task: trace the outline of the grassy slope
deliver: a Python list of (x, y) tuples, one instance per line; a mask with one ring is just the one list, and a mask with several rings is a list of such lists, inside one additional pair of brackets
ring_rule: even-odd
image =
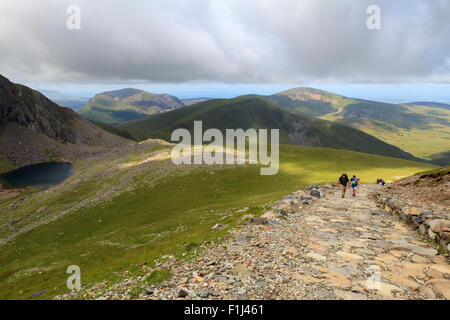
[[(279, 174), (274, 176), (260, 176), (258, 166), (223, 167), (217, 166), (174, 167), (169, 161), (158, 161), (146, 166), (132, 165), (145, 158), (145, 154), (128, 155), (118, 160), (82, 162), (77, 164), (78, 173), (61, 187), (53, 189), (49, 192), (36, 194), (32, 200), (23, 203), (5, 219), (9, 221), (20, 213), (22, 217), (34, 212), (42, 206), (47, 204), (50, 208), (38, 214), (44, 216), (54, 207), (59, 211), (93, 195), (96, 191), (108, 190), (128, 175), (132, 175), (131, 184), (135, 187), (134, 191), (125, 192), (109, 201), (78, 210), (55, 221), (35, 228), (2, 247), (0, 251), (0, 298), (30, 298), (35, 291), (48, 290), (37, 299), (50, 298), (65, 291), (66, 267), (72, 264), (80, 265), (84, 284), (107, 279), (114, 282), (117, 277), (114, 272), (127, 270), (133, 273), (139, 273), (138, 263), (147, 262), (151, 265), (155, 259), (165, 254), (181, 256), (205, 241), (212, 240), (225, 236), (229, 228), (237, 224), (238, 217), (249, 212), (258, 213), (266, 203), (312, 183), (334, 182), (340, 173), (358, 174), (364, 182), (372, 182), (381, 177), (388, 180), (433, 168), (429, 165), (385, 157), (324, 148), (304, 147), (281, 145), (281, 165)], [(227, 228), (211, 233), (211, 227), (218, 222), (228, 224)], [(0, 202), (0, 209), (12, 202)], [(245, 211), (237, 212), (241, 208), (249, 208)], [(121, 164), (129, 167), (118, 169)]]
[(291, 128), (284, 119), (282, 109), (262, 99), (242, 97), (234, 99), (217, 99), (204, 102), (184, 108), (152, 116), (141, 120), (131, 121), (120, 126), (122, 128), (130, 132), (140, 139), (155, 138), (160, 138), (169, 141), (173, 130), (180, 128), (186, 128), (192, 131), (194, 120), (202, 121), (204, 130), (208, 128), (217, 128), (223, 132), (228, 128), (280, 128), (280, 139), (282, 143), (289, 143), (288, 132)]
[[(435, 123), (431, 123), (425, 126), (421, 126), (409, 128), (400, 128), (388, 123), (379, 121), (360, 121), (353, 123), (348, 123), (359, 129), (384, 141), (397, 146), (402, 149), (418, 157), (430, 160), (435, 158), (439, 158), (439, 154), (450, 151), (450, 126), (443, 124)], [(450, 111), (433, 107), (414, 106), (407, 108), (412, 112), (426, 116), (435, 116), (450, 121)], [(341, 120), (338, 118), (332, 119), (332, 116), (322, 117), (328, 120)]]
[(112, 134), (122, 137), (126, 139), (133, 140), (137, 140), (131, 133), (116, 126), (106, 124), (106, 123), (92, 121), (95, 125), (104, 130)]
[(0, 158), (0, 174), (6, 172), (7, 172), (16, 168), (16, 166), (11, 162), (7, 160)]
[(300, 123), (300, 127), (306, 128), (303, 134), (305, 141), (300, 144), (344, 149), (410, 159), (415, 159), (411, 155), (391, 145), (385, 143), (365, 133), (350, 127), (317, 120), (312, 121), (302, 116), (288, 112), (264, 99), (252, 96), (245, 96), (233, 99), (220, 99), (212, 100), (184, 108), (138, 120), (127, 122), (119, 127), (126, 130), (139, 139), (156, 138), (170, 140), (172, 132), (178, 128), (185, 128), (193, 132), (193, 120), (201, 120), (203, 124), (203, 130), (210, 128), (216, 128), (224, 132), (226, 128), (241, 128), (245, 130), (249, 128), (278, 128), (280, 132), (280, 141), (287, 144), (292, 143), (290, 135), (297, 130), (295, 122)]

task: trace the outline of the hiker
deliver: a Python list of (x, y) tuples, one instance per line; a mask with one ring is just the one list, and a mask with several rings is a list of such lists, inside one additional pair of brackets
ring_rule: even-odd
[(359, 180), (361, 180), (355, 176), (357, 175), (353, 175), (353, 176), (350, 181), (351, 183), (352, 192), (352, 196), (355, 197), (357, 192)]
[(348, 174), (343, 173), (340, 177), (337, 185), (342, 187), (342, 198), (346, 197), (345, 196), (346, 189), (350, 187), (349, 184), (349, 179), (347, 175)]

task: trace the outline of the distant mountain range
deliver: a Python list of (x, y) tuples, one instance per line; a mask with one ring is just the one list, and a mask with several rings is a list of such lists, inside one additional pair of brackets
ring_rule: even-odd
[(284, 108), (297, 113), (315, 117), (323, 117), (326, 119), (350, 123), (365, 120), (381, 121), (398, 127), (407, 129), (415, 127), (426, 126), (431, 122), (442, 123), (449, 125), (449, 120), (430, 115), (425, 116), (410, 109), (405, 105), (387, 103), (351, 98), (320, 90), (311, 88), (296, 88), (265, 97), (274, 103)]
[[(0, 157), (7, 158), (17, 163), (31, 162), (53, 158), (57, 156), (75, 158), (87, 151), (73, 148), (72, 156), (66, 145), (105, 147), (112, 144), (123, 142), (118, 136), (130, 139), (160, 138), (170, 140), (170, 133), (178, 127), (192, 129), (193, 120), (202, 120), (205, 128), (218, 128), (222, 130), (229, 128), (280, 128), (282, 143), (337, 148), (414, 160), (423, 159), (444, 165), (450, 163), (450, 111), (445, 104), (432, 102), (416, 102), (409, 104), (394, 104), (351, 98), (318, 89), (299, 87), (268, 96), (248, 95), (232, 99), (220, 99), (198, 98), (182, 100), (167, 94), (153, 94), (142, 90), (129, 88), (105, 92), (96, 95), (77, 113), (57, 105), (38, 92), (17, 84), (13, 84), (2, 76), (1, 109), (2, 114), (0, 140), (9, 147), (0, 151)], [(32, 159), (26, 161), (26, 150), (34, 150)], [(43, 91), (55, 99), (59, 94), (55, 91)], [(30, 133), (34, 138), (25, 138), (24, 133)], [(38, 141), (48, 141), (38, 148)], [(96, 137), (109, 137), (105, 141)], [(80, 116), (92, 121), (83, 120)]]
[[(247, 95), (240, 98), (259, 99), (264, 99), (288, 112), (302, 117), (306, 121), (317, 124), (320, 119), (332, 123), (354, 128), (364, 132), (388, 144), (393, 145), (405, 151), (410, 155), (444, 165), (450, 163), (450, 110), (446, 110), (445, 104), (430, 102), (426, 103), (402, 104), (385, 103), (367, 100), (351, 98), (325, 91), (312, 88), (299, 87), (268, 96), (254, 95)], [(227, 101), (232, 104), (238, 100), (220, 100), (215, 99), (192, 104), (183, 111), (170, 112), (166, 115), (151, 116), (138, 121), (127, 122), (120, 126), (123, 130), (127, 130), (139, 138), (148, 137), (163, 137), (167, 138), (168, 126), (181, 125), (186, 125), (184, 117), (196, 118), (200, 116), (192, 110), (215, 104), (219, 101)], [(346, 139), (349, 132), (345, 132), (336, 137), (321, 140), (314, 143), (310, 140), (296, 141), (292, 137), (284, 140), (298, 144), (332, 146), (354, 150), (363, 151), (360, 147), (355, 148), (354, 141), (348, 142)], [(249, 114), (243, 114), (234, 108), (228, 108), (234, 115), (227, 125), (234, 127), (244, 119), (252, 120), (256, 117), (255, 113)], [(221, 122), (215, 121), (208, 126), (221, 128)], [(221, 114), (223, 118), (227, 118), (222, 109), (214, 111)], [(254, 126), (266, 125), (265, 121), (253, 123)], [(336, 142), (341, 137), (344, 141)], [(289, 135), (293, 132), (288, 130)]]
[(181, 100), (174, 96), (167, 94), (153, 94), (143, 90), (128, 88), (118, 90), (105, 92), (98, 94), (89, 100), (88, 104), (78, 111), (82, 116), (91, 120), (108, 124), (119, 124), (123, 122), (145, 117), (150, 115), (173, 110), (186, 106)]
[(80, 109), (88, 103), (89, 99), (90, 98), (84, 97), (79, 97), (67, 95), (56, 90), (54, 90), (38, 89), (38, 91), (45, 95), (48, 98), (55, 103), (61, 106), (68, 107), (75, 110), (79, 110)]
[(445, 104), (432, 102), (408, 104), (400, 104), (384, 103), (360, 99), (349, 98), (344, 96), (312, 88), (295, 88), (272, 95), (262, 96), (283, 108), (292, 112), (310, 117), (326, 120), (354, 127), (402, 149), (420, 158), (431, 160), (439, 164), (447, 164), (450, 160), (446, 153), (450, 150), (450, 113)]
[(7, 78), (0, 75), (0, 159), (19, 165), (56, 160), (67, 161), (72, 161), (91, 154), (103, 151), (110, 147), (123, 145), (129, 142), (99, 128), (91, 122), (81, 117), (71, 109), (58, 106), (42, 94), (23, 85), (11, 83)]
[(186, 99), (182, 99), (182, 102), (187, 106), (202, 102), (213, 99), (211, 98), (207, 98), (201, 97), (203, 98), (194, 98)]
[(433, 107), (447, 109), (445, 110), (450, 110), (450, 104), (441, 103), (437, 102), (411, 102), (406, 104), (409, 104), (407, 105), (424, 106)]

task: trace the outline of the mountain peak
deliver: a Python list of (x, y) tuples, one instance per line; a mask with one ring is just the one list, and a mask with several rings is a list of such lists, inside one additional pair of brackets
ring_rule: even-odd
[(150, 115), (180, 108), (186, 106), (183, 102), (177, 98), (168, 94), (154, 94), (143, 90), (131, 88), (125, 88), (123, 89), (109, 91), (98, 94), (88, 101), (90, 102), (79, 111), (82, 116), (91, 120), (108, 124), (118, 124), (124, 122), (141, 118)]
[(327, 91), (319, 89), (308, 87), (296, 87), (278, 93), (275, 95), (286, 95), (292, 97), (297, 97), (299, 101), (301, 97), (304, 100), (322, 100), (319, 98), (324, 97), (335, 98), (339, 97), (343, 97), (343, 96)]
[(124, 88), (116, 90), (108, 91), (105, 92), (99, 94), (101, 95), (107, 95), (114, 98), (118, 98), (120, 99), (132, 96), (139, 93), (147, 93), (146, 91), (138, 89), (132, 88)]

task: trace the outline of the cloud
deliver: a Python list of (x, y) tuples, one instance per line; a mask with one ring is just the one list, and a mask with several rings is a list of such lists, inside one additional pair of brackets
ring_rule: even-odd
[[(450, 6), (446, 0), (399, 0), (395, 1), (355, 0), (225, 0), (221, 1), (189, 0), (150, 1), (80, 0), (65, 1), (51, 0), (3, 0), (0, 4), (0, 73), (12, 77), (14, 81), (36, 81), (52, 83), (93, 83), (142, 81), (156, 82), (214, 81), (232, 83), (279, 83), (331, 81), (338, 82), (450, 82), (450, 29), (448, 25)], [(366, 28), (366, 8), (372, 4), (380, 5), (382, 15), (382, 30), (371, 31)], [(81, 9), (81, 30), (66, 29), (67, 7), (76, 3)]]

